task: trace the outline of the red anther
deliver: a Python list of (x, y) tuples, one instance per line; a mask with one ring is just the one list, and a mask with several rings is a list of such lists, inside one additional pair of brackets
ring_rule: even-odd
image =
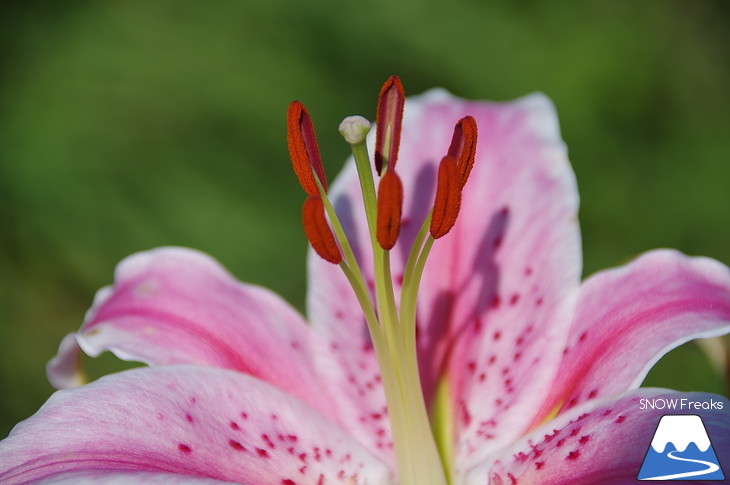
[(290, 104), (287, 117), (288, 139), (289, 152), (294, 170), (304, 191), (311, 196), (319, 196), (319, 191), (313, 173), (316, 173), (326, 193), (327, 185), (313, 124), (306, 108), (299, 101), (295, 101)]
[(455, 223), (459, 212), (461, 200), (461, 181), (456, 159), (448, 156), (443, 158), (439, 167), (436, 193), (430, 226), (430, 232), (434, 239), (438, 239), (448, 233)]
[[(394, 168), (397, 159), (405, 100), (405, 94), (400, 79), (393, 74), (384, 84), (381, 90), (378, 103), (376, 119), (376, 131), (375, 166), (379, 176), (382, 172), (384, 161), (388, 164), (389, 169)], [(385, 146), (387, 133), (390, 132), (390, 143), (388, 147)], [(387, 154), (383, 152), (387, 149)]]
[(398, 238), (400, 230), (403, 196), (403, 187), (400, 179), (392, 168), (386, 171), (385, 175), (381, 178), (378, 190), (377, 207), (377, 218), (376, 237), (381, 247), (386, 250), (390, 250), (395, 244)]
[(458, 171), (460, 175), (460, 187), (463, 188), (471, 172), (474, 163), (477, 137), (477, 124), (473, 117), (467, 116), (457, 122), (448, 152), (448, 156), (456, 159)]
[(343, 259), (339, 248), (325, 216), (324, 206), (322, 200), (319, 196), (310, 196), (305, 200), (302, 211), (302, 216), (304, 232), (310, 243), (319, 256), (332, 263), (337, 264)]

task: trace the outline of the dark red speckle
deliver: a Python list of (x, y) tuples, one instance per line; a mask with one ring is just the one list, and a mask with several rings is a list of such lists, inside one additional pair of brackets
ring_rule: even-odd
[(229, 425), (231, 429), (235, 430), (239, 430), (240, 428), (238, 424), (234, 421), (231, 421)]
[(590, 435), (584, 435), (579, 439), (579, 443), (582, 445), (585, 445), (590, 439)]
[(543, 468), (544, 464), (544, 462), (540, 461), (539, 462), (535, 462), (536, 469), (539, 470)]
[(494, 341), (498, 341), (501, 337), (501, 331), (496, 331), (493, 335), (493, 339)]
[(240, 413), (241, 418), (245, 420), (246, 419), (248, 419), (248, 416), (246, 412), (241, 412), (241, 415)]
[(283, 484), (281, 485), (297, 485), (295, 484), (297, 483), (290, 479), (283, 479), (281, 483)]
[(186, 414), (186, 416), (185, 417), (188, 422), (191, 423), (195, 420), (194, 419), (190, 414)]
[(587, 336), (587, 332), (583, 332), (579, 337), (579, 342), (584, 342), (586, 340)]
[(515, 305), (518, 303), (520, 296), (520, 295), (516, 293), (512, 295), (510, 299), (510, 305), (514, 306)]
[(229, 439), (229, 446), (235, 450), (240, 451), (245, 451), (245, 447), (239, 442), (231, 439), (230, 441)]
[(269, 454), (267, 450), (259, 448), (256, 448), (256, 453), (257, 453), (259, 457), (265, 458), (269, 458)]
[(626, 417), (627, 416), (621, 415), (616, 418), (615, 423), (619, 424), (625, 421)]
[(568, 460), (576, 460), (580, 457), (580, 453), (578, 450), (574, 450), (569, 453), (566, 458)]
[(261, 436), (264, 441), (269, 448), (274, 449), (275, 447), (274, 443), (273, 442), (269, 437), (267, 434), (262, 434)]
[(495, 295), (492, 300), (491, 305), (492, 308), (495, 309), (499, 307), (501, 303), (501, 299), (499, 295)]
[(192, 452), (192, 450), (189, 445), (183, 444), (179, 444), (178, 447), (179, 451), (184, 452), (182, 453), (188, 454)]

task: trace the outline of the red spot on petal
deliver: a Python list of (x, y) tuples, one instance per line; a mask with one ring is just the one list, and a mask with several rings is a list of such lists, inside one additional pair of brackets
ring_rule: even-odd
[(501, 299), (499, 295), (495, 295), (492, 299), (491, 304), (491, 308), (495, 309), (499, 307), (501, 303)]
[(246, 451), (245, 447), (239, 442), (231, 439), (230, 441), (229, 439), (229, 446), (235, 450), (240, 451)]
[(590, 435), (584, 435), (579, 439), (579, 443), (582, 445), (585, 445), (590, 439)]
[(476, 368), (476, 362), (472, 361), (471, 361), (467, 363), (467, 367), (470, 372), (475, 372)]
[(231, 429), (235, 430), (239, 430), (240, 428), (238, 424), (234, 421), (231, 421), (230, 424), (229, 423)]
[(597, 389), (593, 389), (588, 395), (589, 399), (592, 399), (596, 397), (598, 393), (598, 391)]
[(566, 458), (568, 460), (577, 460), (580, 456), (580, 452), (577, 450), (576, 450), (569, 452), (569, 453)]
[(625, 421), (626, 417), (627, 416), (621, 415), (616, 418), (615, 423), (619, 424)]
[(493, 340), (496, 341), (500, 340), (502, 333), (501, 335), (501, 331), (495, 331), (493, 335)]
[(281, 485), (296, 485), (296, 484), (293, 480), (289, 479), (283, 479), (281, 483), (283, 484)]
[(246, 412), (241, 412), (240, 416), (245, 420), (246, 419), (248, 419), (248, 416)]
[(536, 469), (539, 470), (543, 468), (544, 464), (544, 462), (535, 462)]
[(274, 449), (275, 447), (275, 446), (273, 442), (269, 437), (267, 434), (262, 434), (261, 436), (269, 448)]
[(265, 458), (269, 458), (269, 454), (267, 450), (259, 448), (256, 448), (256, 452), (259, 457)]
[(194, 419), (190, 414), (186, 414), (186, 416), (185, 417), (188, 422), (191, 423), (195, 420)]
[(510, 298), (510, 305), (514, 306), (515, 305), (518, 303), (520, 296), (519, 294), (515, 293)]
[(587, 337), (587, 332), (583, 332), (579, 337), (579, 342), (581, 342), (581, 343), (585, 341)]
[(185, 444), (178, 444), (178, 447), (179, 451), (184, 452), (182, 453), (188, 454), (192, 452), (192, 451), (191, 447)]

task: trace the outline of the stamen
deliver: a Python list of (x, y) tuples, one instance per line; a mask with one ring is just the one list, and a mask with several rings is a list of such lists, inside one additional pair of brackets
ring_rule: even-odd
[(448, 156), (443, 158), (439, 167), (437, 187), (430, 227), (430, 232), (433, 238), (437, 239), (443, 236), (449, 232), (455, 223), (459, 212), (461, 200), (461, 178), (457, 166), (457, 160)]
[(477, 127), (475, 119), (470, 116), (466, 116), (457, 122), (448, 152), (448, 156), (455, 158), (457, 161), (457, 166), (460, 177), (460, 187), (463, 188), (469, 176), (474, 163), (477, 137)]
[(405, 98), (404, 91), (399, 76), (392, 75), (384, 84), (381, 90), (377, 109), (376, 126), (376, 145), (374, 157), (377, 174), (382, 174), (383, 165), (394, 168), (396, 162), (399, 145)]
[(390, 250), (395, 244), (399, 235), (401, 223), (401, 216), (403, 197), (403, 187), (401, 181), (393, 169), (387, 171), (381, 180), (378, 188), (377, 209), (377, 232), (376, 234), (378, 242), (383, 249)]
[(305, 200), (302, 211), (302, 217), (304, 232), (310, 243), (319, 256), (328, 261), (334, 264), (339, 264), (342, 259), (342, 255), (326, 218), (322, 199), (318, 196), (310, 196)]
[(306, 108), (299, 101), (295, 101), (290, 104), (287, 117), (288, 138), (288, 144), (293, 167), (300, 184), (306, 193), (311, 196), (319, 196), (319, 191), (314, 178), (315, 172), (326, 192), (327, 184), (314, 129), (313, 124)]

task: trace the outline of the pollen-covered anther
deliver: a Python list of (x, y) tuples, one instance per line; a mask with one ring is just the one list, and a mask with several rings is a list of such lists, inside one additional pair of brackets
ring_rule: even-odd
[(434, 239), (438, 239), (448, 233), (455, 224), (459, 212), (461, 201), (461, 179), (455, 158), (447, 156), (443, 158), (439, 167), (437, 185), (435, 198), (430, 226), (430, 233)]
[(400, 230), (403, 196), (403, 187), (401, 181), (393, 169), (387, 171), (381, 180), (378, 188), (376, 238), (378, 242), (383, 249), (390, 250), (395, 244), (398, 238)]
[(322, 199), (318, 196), (310, 196), (305, 200), (302, 211), (302, 217), (304, 232), (309, 242), (320, 257), (334, 264), (339, 264), (342, 259), (341, 253), (331, 229), (326, 218)]
[(293, 101), (289, 107), (287, 117), (287, 137), (290, 156), (295, 173), (304, 191), (311, 196), (319, 196), (319, 190), (315, 178), (315, 172), (326, 193), (327, 184), (315, 133), (312, 121), (306, 108), (298, 101)]
[(376, 119), (376, 142), (374, 158), (377, 173), (382, 174), (383, 167), (387, 164), (389, 170), (395, 167), (399, 146), (405, 100), (405, 94), (400, 79), (393, 74), (384, 84), (381, 90), (378, 103)]
[(470, 116), (466, 116), (458, 121), (455, 127), (450, 147), (447, 155), (457, 160), (457, 168), (459, 173), (460, 185), (463, 188), (471, 172), (474, 163), (477, 138), (477, 125), (475, 119)]

